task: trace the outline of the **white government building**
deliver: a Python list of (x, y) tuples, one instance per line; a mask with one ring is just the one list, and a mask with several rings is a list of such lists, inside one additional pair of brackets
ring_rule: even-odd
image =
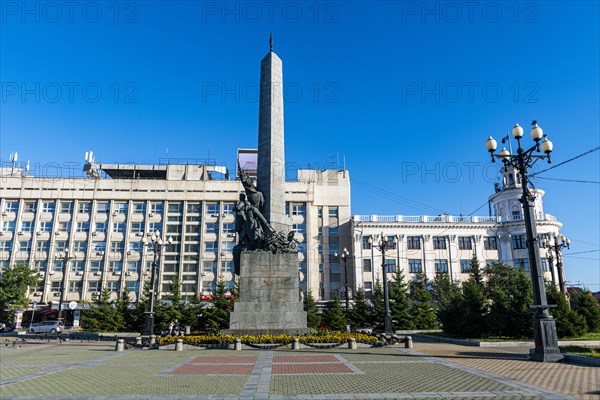
[[(91, 300), (93, 295), (107, 287), (116, 296), (123, 290), (128, 290), (134, 300), (138, 297), (144, 281), (149, 280), (153, 253), (143, 246), (142, 236), (159, 230), (165, 242), (169, 236), (174, 241), (160, 253), (158, 285), (161, 292), (168, 291), (170, 283), (176, 276), (180, 281), (183, 298), (213, 291), (220, 276), (230, 288), (234, 285), (233, 247), (236, 243), (235, 217), (233, 209), (243, 188), (239, 180), (231, 179), (225, 167), (199, 163), (150, 165), (97, 164), (88, 158), (85, 169), (89, 176), (78, 178), (47, 178), (28, 175), (22, 168), (3, 168), (2, 173), (2, 196), (0, 206), (0, 269), (18, 263), (26, 263), (37, 270), (42, 279), (39, 286), (31, 292), (31, 300), (58, 307), (62, 284), (66, 289), (64, 301)], [(340, 288), (340, 270), (328, 264), (329, 275), (325, 278), (320, 269), (328, 260), (320, 253), (323, 247), (332, 252), (351, 246), (350, 205), (350, 188), (348, 172), (343, 170), (298, 170), (294, 181), (286, 182), (285, 198), (299, 250), (299, 268), (302, 290), (309, 288), (321, 299), (328, 299), (330, 288)], [(67, 253), (70, 258), (63, 271), (63, 259)]]
[[(377, 279), (381, 280), (383, 258), (380, 250), (371, 244), (380, 243), (382, 234), (387, 244), (385, 263), (387, 272), (392, 275), (399, 267), (407, 279), (412, 279), (418, 272), (423, 272), (432, 280), (436, 272), (448, 272), (454, 281), (463, 281), (468, 279), (472, 256), (476, 254), (481, 266), (499, 261), (530, 272), (525, 236), (523, 210), (519, 200), (522, 194), (522, 189), (514, 170), (502, 171), (502, 185), (496, 185), (496, 192), (488, 198), (494, 215), (488, 216), (453, 216), (444, 214), (435, 216), (388, 216), (370, 215), (353, 217), (353, 250), (355, 265), (356, 284), (363, 287), (366, 292), (371, 291)], [(538, 235), (549, 237), (563, 226), (554, 216), (544, 213), (542, 197), (545, 191), (538, 189), (531, 189), (536, 196), (535, 205), (536, 224)], [(558, 284), (559, 275), (555, 263), (551, 264), (547, 250), (543, 247), (538, 253), (545, 279)]]
[[(16, 263), (27, 263), (43, 277), (38, 287), (31, 291), (31, 299), (43, 305), (57, 309), (62, 287), (66, 288), (64, 301), (92, 300), (92, 295), (107, 287), (115, 296), (127, 289), (132, 299), (137, 300), (144, 281), (150, 279), (149, 271), (154, 254), (142, 245), (142, 236), (158, 230), (165, 240), (170, 236), (174, 242), (164, 248), (159, 261), (159, 290), (164, 294), (175, 277), (179, 278), (184, 299), (211, 292), (220, 276), (230, 288), (234, 283), (232, 252), (236, 239), (233, 207), (243, 189), (239, 180), (229, 178), (228, 170), (210, 163), (166, 163), (150, 165), (96, 164), (91, 156), (85, 166), (86, 178), (50, 178), (29, 175), (19, 167), (2, 169), (2, 197), (0, 201), (0, 269)], [(286, 182), (286, 205), (299, 245), (299, 271), (303, 291), (310, 289), (319, 301), (328, 301), (334, 292), (344, 297), (344, 286), (347, 281), (352, 293), (360, 286), (369, 294), (382, 273), (382, 253), (368, 242), (378, 243), (382, 232), (391, 247), (386, 253), (386, 262), (390, 280), (396, 268), (400, 268), (409, 280), (422, 270), (431, 279), (437, 271), (447, 272), (456, 280), (466, 280), (472, 254), (476, 253), (482, 265), (498, 260), (529, 271), (525, 239), (525, 230), (520, 202), (521, 190), (512, 170), (503, 174), (503, 183), (490, 198), (493, 216), (378, 216), (351, 216), (349, 175), (347, 170), (303, 170), (294, 171), (297, 178)], [(536, 189), (536, 207), (537, 230), (540, 235), (556, 232), (563, 226), (553, 216), (544, 213), (542, 202), (543, 190)], [(547, 280), (558, 280), (555, 265), (550, 265), (545, 248), (539, 254)], [(348, 248), (347, 265), (338, 255)], [(70, 257), (63, 271), (65, 254)]]

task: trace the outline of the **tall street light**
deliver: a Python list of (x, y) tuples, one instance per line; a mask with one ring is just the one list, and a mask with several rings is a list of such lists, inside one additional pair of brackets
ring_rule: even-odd
[[(570, 249), (570, 240), (563, 235), (555, 231), (551, 234), (554, 239), (554, 244), (550, 240), (542, 242), (549, 251), (552, 258), (556, 258), (556, 263), (558, 279), (559, 287), (561, 293), (565, 296), (567, 296), (566, 285), (563, 266), (562, 257), (562, 249), (565, 248)], [(554, 253), (554, 257), (552, 257), (552, 252)]]
[(349, 292), (348, 277), (347, 262), (347, 258), (350, 254), (348, 250), (344, 248), (341, 254), (334, 253), (334, 257), (339, 257), (343, 262), (344, 266), (345, 286), (345, 304), (346, 314), (348, 314), (349, 310)]
[[(57, 320), (61, 320), (62, 318), (63, 304), (65, 300), (65, 291), (67, 282), (68, 272), (68, 261), (76, 257), (69, 255), (69, 250), (65, 249), (62, 256), (57, 256), (56, 258), (62, 261), (62, 272), (63, 274), (61, 284), (61, 293), (59, 303), (58, 313)], [(65, 325), (63, 322), (63, 326)]]
[[(543, 274), (538, 258), (538, 250), (534, 208), (535, 195), (528, 189), (528, 171), (539, 159), (546, 159), (551, 163), (550, 154), (554, 146), (534, 119), (530, 134), (535, 143), (532, 147), (526, 150), (521, 147), (521, 140), (523, 136), (523, 129), (518, 124), (512, 129), (512, 133), (518, 144), (517, 154), (511, 154), (505, 147), (496, 155), (497, 143), (491, 135), (485, 144), (492, 157), (492, 163), (497, 158), (503, 162), (506, 172), (510, 166), (519, 172), (522, 189), (522, 195), (520, 200), (523, 208), (526, 233), (526, 240), (531, 271), (535, 304), (531, 306), (535, 310), (533, 321), (535, 348), (529, 359), (545, 362), (556, 362), (563, 358), (558, 347), (558, 342), (555, 321), (548, 311), (548, 307)], [(540, 152), (540, 146), (545, 155), (533, 154)]]
[(149, 241), (145, 235), (142, 239), (143, 246), (148, 246), (149, 250), (153, 251), (153, 258), (151, 276), (151, 285), (149, 293), (149, 310), (146, 314), (146, 320), (143, 335), (146, 336), (150, 336), (154, 334), (154, 303), (155, 293), (157, 274), (158, 260), (164, 246), (173, 242), (172, 237), (167, 238), (167, 243), (163, 243), (163, 241), (158, 230), (151, 234)]
[[(394, 334), (392, 327), (390, 311), (388, 287), (387, 274), (385, 253), (390, 247), (390, 243), (386, 240), (383, 232), (381, 232), (379, 244), (375, 245), (370, 237), (369, 240), (369, 244), (381, 251), (382, 255), (383, 286), (384, 298), (384, 334)], [(394, 248), (397, 244), (397, 240), (394, 236), (393, 241)]]

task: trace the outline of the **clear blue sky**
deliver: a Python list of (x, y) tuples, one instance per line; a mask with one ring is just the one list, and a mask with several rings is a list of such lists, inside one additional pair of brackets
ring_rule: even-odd
[[(328, 2), (265, 2), (125, 1), (85, 1), (74, 3), (1, 1), (0, 96), (1, 161), (6, 162), (10, 152), (17, 150), (22, 161), (31, 160), (33, 172), (53, 163), (82, 162), (85, 151), (93, 150), (99, 162), (155, 163), (168, 152), (169, 157), (213, 158), (233, 168), (237, 147), (255, 147), (257, 136), (259, 62), (268, 50), (268, 35), (273, 31), (276, 51), (284, 63), (287, 162), (323, 167), (345, 160), (351, 172), (353, 214), (471, 214), (487, 215), (487, 198), (493, 191), (495, 175), (484, 146), (488, 134), (499, 139), (517, 122), (526, 127), (536, 118), (554, 143), (553, 161), (557, 163), (599, 146), (599, 2), (595, 1), (477, 2), (471, 7), (464, 2), (360, 1)], [(539, 180), (534, 183), (545, 190), (544, 209), (564, 223), (564, 234), (572, 238), (571, 256), (565, 256), (567, 280), (600, 291), (600, 184)], [(600, 181), (599, 151), (540, 175), (547, 178)]]

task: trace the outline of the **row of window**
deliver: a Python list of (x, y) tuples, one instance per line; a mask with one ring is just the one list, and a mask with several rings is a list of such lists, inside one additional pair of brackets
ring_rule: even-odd
[[(105, 270), (105, 266), (108, 265), (107, 271), (112, 272), (123, 272), (133, 273), (150, 272), (152, 267), (152, 262), (146, 262), (144, 271), (142, 271), (142, 261), (130, 261), (126, 263), (119, 261), (112, 261), (108, 262), (100, 261), (91, 261), (89, 267), (89, 272), (101, 272)], [(85, 272), (86, 262), (79, 260), (68, 262), (70, 272)], [(202, 267), (202, 272), (217, 274), (218, 261), (204, 261)], [(179, 264), (166, 263), (161, 266), (160, 271), (167, 273), (178, 273)], [(227, 272), (234, 273), (234, 265), (233, 261), (221, 261), (221, 267), (219, 272), (223, 273)], [(192, 273), (198, 273), (198, 263), (187, 263), (183, 265), (183, 272)], [(63, 261), (55, 261), (51, 263), (52, 271), (59, 272), (63, 271)], [(36, 261), (35, 266), (38, 271), (45, 271), (48, 269), (48, 261)], [(189, 275), (190, 279), (196, 280), (196, 275)]]
[[(472, 250), (473, 246), (473, 241), (471, 236), (464, 236), (462, 237), (458, 237), (458, 248), (462, 250)], [(421, 236), (407, 236), (407, 249), (412, 250), (416, 250), (421, 249)], [(433, 236), (433, 249), (447, 249), (448, 241), (446, 236)], [(484, 237), (484, 248), (487, 250), (497, 250), (497, 238), (492, 236)], [(396, 236), (386, 236), (386, 249), (396, 249)], [(362, 241), (362, 249), (371, 249), (372, 245), (372, 240), (371, 236), (363, 236)]]
[[(444, 259), (434, 259), (434, 268), (436, 273), (448, 273), (449, 271), (448, 264), (449, 266), (448, 260)], [(422, 273), (422, 260), (418, 259), (408, 259), (409, 273)], [(521, 268), (528, 272), (529, 272), (529, 260), (525, 258), (520, 258), (514, 260), (514, 266), (517, 268)], [(460, 267), (461, 273), (469, 273), (471, 270), (471, 259), (460, 259)], [(396, 259), (386, 259), (386, 273), (396, 273)], [(372, 261), (369, 259), (363, 259), (363, 272), (372, 272)], [(549, 265), (549, 260), (546, 258), (542, 258), (541, 261), (542, 270), (546, 272), (550, 270)], [(499, 261), (490, 259), (485, 261), (487, 266), (488, 266)]]
[[(127, 251), (142, 253), (144, 244), (141, 242), (127, 242)], [(112, 241), (109, 248), (111, 252), (121, 252), (125, 251), (125, 242), (121, 241)], [(204, 252), (219, 252), (219, 242), (214, 241), (204, 242)], [(46, 252), (50, 251), (50, 241), (37, 241), (34, 249), (38, 252)], [(197, 243), (187, 243), (182, 246), (185, 253), (198, 253), (201, 246)], [(74, 251), (81, 252), (86, 252), (88, 247), (88, 241), (75, 241), (73, 247)], [(107, 247), (107, 242), (92, 242), (92, 252), (105, 252)], [(20, 241), (18, 244), (18, 251), (32, 251), (32, 241)], [(232, 252), (236, 243), (232, 241), (221, 242), (221, 251), (228, 252)], [(0, 241), (0, 251), (11, 252), (13, 248), (13, 241)], [(56, 252), (66, 251), (67, 247), (67, 241), (57, 241), (53, 243)], [(178, 252), (182, 249), (180, 244), (174, 243), (165, 246), (164, 252)]]
[[(434, 266), (435, 272), (444, 273), (449, 272), (449, 263), (447, 259), (434, 259)], [(409, 271), (411, 273), (422, 273), (422, 260), (418, 259), (408, 259)], [(385, 269), (387, 273), (396, 273), (397, 261), (394, 259), (385, 259)], [(460, 265), (461, 273), (468, 273), (471, 269), (471, 259), (460, 259)], [(368, 259), (363, 259), (363, 272), (372, 273), (372, 260)], [(487, 260), (485, 264), (489, 265), (498, 261), (496, 260)]]
[[(294, 204), (286, 203), (286, 211), (288, 215), (295, 215), (306, 216), (306, 204)], [(113, 213), (118, 214), (127, 214), (129, 210), (129, 202), (114, 202), (112, 206)], [(77, 213), (92, 213), (92, 201), (78, 201)], [(108, 201), (98, 201), (96, 204), (96, 213), (110, 213), (112, 204)], [(216, 203), (206, 203), (206, 211), (207, 215), (217, 215), (221, 214), (221, 204)], [(54, 213), (56, 210), (56, 201), (42, 201), (41, 207), (41, 211), (45, 213)], [(183, 213), (184, 208), (184, 204), (180, 202), (175, 203), (169, 202), (167, 209), (167, 213)], [(187, 203), (186, 209), (188, 214), (202, 214), (202, 203)], [(38, 202), (34, 200), (32, 201), (24, 201), (23, 206), (23, 212), (30, 213), (37, 212)], [(10, 212), (17, 213), (19, 209), (19, 200), (13, 201), (6, 201), (4, 207), (4, 212)], [(72, 213), (74, 210), (74, 202), (70, 201), (60, 201), (60, 213)], [(136, 214), (146, 214), (146, 202), (134, 202), (132, 205), (132, 212)], [(150, 207), (149, 212), (157, 214), (164, 214), (164, 203), (150, 203)], [(225, 214), (234, 214), (235, 203), (223, 203), (222, 212)], [(329, 218), (338, 218), (338, 211), (337, 207), (329, 207)], [(322, 208), (320, 208), (320, 217), (322, 217)]]

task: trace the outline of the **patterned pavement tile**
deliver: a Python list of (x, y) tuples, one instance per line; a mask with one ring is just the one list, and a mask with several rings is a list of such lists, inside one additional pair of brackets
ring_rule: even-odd
[[(28, 367), (14, 367), (12, 368), (0, 367), (0, 381), (4, 381), (10, 379), (28, 375), (38, 372), (44, 371), (44, 368)], [(2, 365), (2, 362), (0, 362), (0, 365)]]
[(526, 360), (525, 347), (513, 348), (484, 348), (470, 347), (441, 343), (415, 343), (415, 350), (448, 361), (523, 382), (527, 384), (587, 400), (600, 400), (600, 368), (563, 363), (540, 363)]
[(239, 396), (243, 389), (247, 378), (246, 376), (203, 376), (177, 375), (161, 376), (157, 375), (161, 367), (116, 368), (111, 366), (79, 368), (65, 370), (23, 382), (2, 386), (2, 396), (26, 396), (37, 395), (65, 397), (72, 396), (151, 396), (161, 397), (175, 395), (182, 396), (205, 396), (209, 395), (218, 396)]
[(223, 364), (232, 364), (249, 363), (254, 364), (259, 356), (220, 356), (222, 357), (214, 356), (202, 356), (195, 358), (188, 363), (196, 363), (200, 364), (204, 363)]
[(334, 355), (314, 355), (308, 356), (290, 355), (288, 356), (273, 356), (273, 363), (302, 363), (325, 362), (340, 362)]
[(192, 364), (188, 364), (177, 368), (169, 373), (171, 375), (248, 375), (252, 370), (254, 364), (238, 365), (212, 365)]
[(454, 391), (459, 392), (482, 391), (511, 391), (511, 387), (490, 379), (483, 378), (442, 365), (430, 363), (420, 364), (360, 364), (356, 366), (366, 374), (362, 375), (322, 375), (272, 376), (270, 394), (276, 395), (338, 393), (342, 394), (361, 393), (389, 393), (432, 392), (447, 392)]
[(3, 352), (1, 358), (1, 366), (31, 366), (55, 364), (70, 362), (76, 362), (90, 360), (106, 354), (114, 355), (116, 353), (106, 346), (88, 348), (80, 347), (74, 348), (67, 345), (65, 346), (54, 346), (20, 352), (21, 349), (16, 349), (11, 352)]
[(344, 365), (339, 363), (336, 364), (331, 363), (327, 364), (274, 364), (272, 367), (272, 374), (293, 374), (295, 375), (300, 374), (335, 374), (354, 373), (353, 371)]

